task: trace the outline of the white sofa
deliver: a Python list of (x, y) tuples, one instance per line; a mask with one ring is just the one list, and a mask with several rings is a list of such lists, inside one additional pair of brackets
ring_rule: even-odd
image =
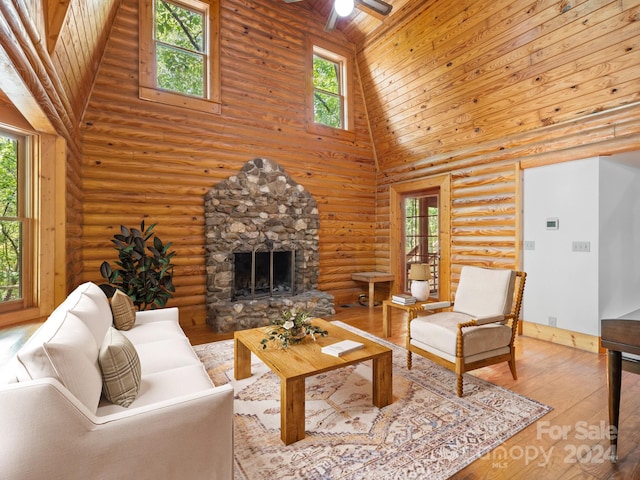
[(228, 480), (233, 478), (233, 390), (230, 385), (214, 386), (179, 325), (177, 307), (137, 312), (134, 328), (122, 332), (134, 346), (138, 356), (141, 374), (138, 394), (128, 407), (112, 404), (102, 396), (102, 373), (98, 359), (100, 349), (113, 320), (109, 300), (96, 284), (85, 283), (72, 292), (16, 354), (0, 383), (0, 477), (13, 480), (34, 479), (62, 480), (131, 479), (213, 479)]

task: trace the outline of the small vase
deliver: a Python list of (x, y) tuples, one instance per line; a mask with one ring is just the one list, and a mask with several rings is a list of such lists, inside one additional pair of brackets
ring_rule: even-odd
[(291, 330), (290, 338), (289, 338), (291, 343), (298, 343), (302, 341), (306, 336), (306, 333), (303, 327), (296, 327)]

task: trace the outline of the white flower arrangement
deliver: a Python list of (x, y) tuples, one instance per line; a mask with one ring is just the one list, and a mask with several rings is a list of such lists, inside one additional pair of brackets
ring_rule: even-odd
[(277, 342), (282, 349), (288, 348), (290, 344), (301, 343), (308, 335), (315, 341), (315, 335), (327, 336), (329, 332), (312, 324), (312, 319), (311, 314), (307, 311), (299, 311), (293, 310), (286, 310), (265, 329), (267, 337), (262, 340), (263, 349), (266, 349), (270, 342)]

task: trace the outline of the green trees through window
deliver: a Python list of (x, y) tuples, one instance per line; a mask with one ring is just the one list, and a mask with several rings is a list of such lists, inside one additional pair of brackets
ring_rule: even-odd
[(341, 65), (324, 57), (315, 54), (313, 57), (314, 115), (314, 122), (336, 128), (344, 128), (344, 107), (341, 80)]
[(22, 296), (21, 285), (22, 231), (22, 223), (19, 217), (19, 198), (18, 141), (0, 134), (0, 279), (0, 304), (9, 301), (19, 300)]
[(165, 0), (156, 2), (155, 24), (157, 87), (185, 94), (201, 97), (205, 97), (206, 60), (207, 54), (205, 40), (205, 16), (200, 12), (192, 10)]

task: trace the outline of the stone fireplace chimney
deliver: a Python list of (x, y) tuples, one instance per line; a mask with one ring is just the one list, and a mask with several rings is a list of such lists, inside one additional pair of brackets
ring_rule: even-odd
[[(207, 322), (216, 332), (227, 332), (266, 325), (285, 309), (309, 310), (315, 317), (335, 314), (333, 296), (318, 290), (319, 251), (318, 244), (319, 215), (316, 201), (304, 187), (298, 184), (276, 163), (266, 159), (255, 159), (246, 163), (240, 172), (215, 186), (205, 195), (205, 244), (207, 283), (206, 301), (207, 307)], [(256, 296), (253, 288), (248, 289), (252, 292), (239, 299), (234, 287), (237, 283), (235, 263), (237, 258), (247, 259), (247, 253), (252, 258), (288, 258), (292, 278), (290, 290), (259, 289), (261, 294)], [(251, 268), (255, 278), (255, 266), (248, 267), (243, 259), (242, 276), (251, 277), (246, 268)], [(266, 251), (269, 255), (257, 253)], [(243, 285), (249, 280), (242, 279)]]

